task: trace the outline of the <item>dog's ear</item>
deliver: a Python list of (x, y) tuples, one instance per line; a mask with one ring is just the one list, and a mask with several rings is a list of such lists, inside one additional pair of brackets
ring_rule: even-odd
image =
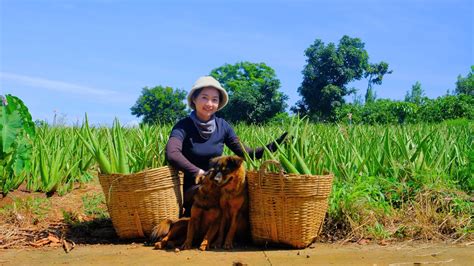
[(210, 160), (209, 164), (209, 168), (216, 168), (216, 169), (218, 168), (221, 157), (220, 155), (219, 157), (215, 157)]
[(227, 162), (228, 166), (228, 168), (234, 169), (239, 168), (242, 164), (244, 159), (238, 156), (230, 156)]

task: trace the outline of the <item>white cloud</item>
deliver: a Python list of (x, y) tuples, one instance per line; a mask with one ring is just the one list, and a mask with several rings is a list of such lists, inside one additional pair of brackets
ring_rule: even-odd
[(30, 86), (42, 88), (49, 90), (69, 93), (85, 95), (102, 96), (110, 96), (118, 94), (116, 91), (110, 90), (97, 89), (93, 88), (61, 81), (46, 79), (37, 77), (33, 77), (27, 76), (4, 72), (0, 72), (0, 80), (6, 80), (16, 82), (20, 84)]

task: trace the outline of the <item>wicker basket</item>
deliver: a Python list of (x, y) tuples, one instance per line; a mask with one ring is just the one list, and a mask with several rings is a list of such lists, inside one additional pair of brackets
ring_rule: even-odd
[[(249, 171), (247, 175), (248, 180), (251, 234), (253, 239), (256, 244), (283, 244), (298, 248), (302, 248), (306, 247), (313, 242), (321, 231), (328, 204), (328, 197), (332, 188), (333, 175), (294, 175), (296, 174), (285, 175), (281, 166), (278, 161), (265, 161), (258, 172)], [(280, 173), (270, 173), (266, 171), (270, 164), (274, 164), (280, 169)]]
[(149, 235), (154, 226), (164, 219), (178, 219), (182, 205), (182, 177), (178, 176), (178, 171), (168, 166), (165, 166), (131, 174), (99, 174), (99, 180), (105, 195), (106, 203), (113, 225), (117, 234), (121, 238), (142, 238)]

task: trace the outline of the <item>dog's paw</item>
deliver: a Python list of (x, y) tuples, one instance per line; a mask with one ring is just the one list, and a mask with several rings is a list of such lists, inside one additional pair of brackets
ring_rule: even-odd
[(166, 245), (166, 242), (160, 241), (158, 242), (156, 242), (154, 246), (156, 250), (157, 249), (164, 249)]
[(230, 250), (228, 249), (233, 249), (233, 243), (231, 242), (226, 242), (224, 245), (224, 249)]
[(181, 247), (181, 250), (191, 249), (192, 247), (192, 243), (185, 242)]
[(199, 248), (199, 250), (204, 251), (208, 250), (209, 246), (209, 244), (207, 240), (203, 240), (203, 242), (201, 244)]
[(220, 240), (216, 240), (212, 245), (213, 248), (218, 249), (222, 248), (222, 242), (224, 241)]

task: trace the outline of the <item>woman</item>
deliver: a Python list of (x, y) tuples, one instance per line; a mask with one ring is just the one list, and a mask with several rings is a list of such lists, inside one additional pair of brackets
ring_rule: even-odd
[[(221, 110), (228, 102), (228, 95), (226, 91), (217, 80), (210, 76), (203, 76), (198, 79), (193, 86), (187, 97), (188, 105), (193, 110), (189, 116), (179, 121), (172, 129), (166, 148), (166, 155), (169, 163), (184, 172), (184, 200), (185, 216), (189, 216), (193, 193), (196, 187), (194, 181), (196, 176), (204, 174), (208, 169), (210, 159), (222, 155), (224, 144), (237, 155), (243, 157), (244, 153), (241, 144), (232, 127), (223, 119), (219, 118), (214, 115), (217, 111)], [(257, 159), (263, 156), (263, 148), (252, 149), (245, 147), (247, 153)], [(266, 146), (272, 151), (275, 151), (275, 144), (271, 143)], [(287, 134), (285, 132), (276, 142), (281, 143)]]

